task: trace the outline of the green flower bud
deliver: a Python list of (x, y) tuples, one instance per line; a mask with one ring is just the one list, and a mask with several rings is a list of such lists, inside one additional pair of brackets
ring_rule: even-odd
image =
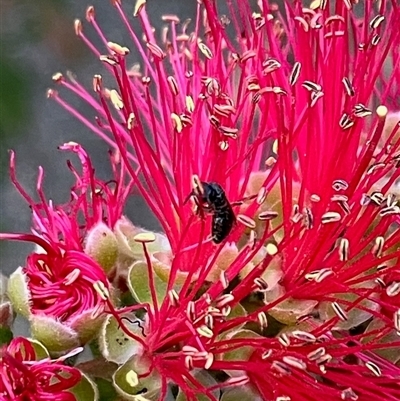
[[(138, 234), (148, 232), (145, 230), (135, 226), (125, 217), (123, 217), (116, 223), (114, 231), (118, 242), (119, 251), (123, 254), (135, 260), (144, 260), (145, 256), (144, 255), (142, 243), (135, 240), (135, 238)], [(155, 237), (155, 240), (146, 244), (147, 249), (150, 255), (156, 252), (165, 252), (171, 249), (167, 238), (164, 234), (154, 233)]]
[(7, 293), (15, 311), (19, 313), (25, 317), (29, 317), (30, 313), (30, 292), (28, 286), (26, 273), (25, 275), (21, 266), (16, 271), (12, 273), (8, 281), (7, 288)]
[(92, 257), (104, 270), (108, 274), (115, 266), (118, 255), (118, 243), (116, 235), (113, 232), (107, 225), (102, 222), (100, 222), (90, 230), (85, 240), (85, 253)]

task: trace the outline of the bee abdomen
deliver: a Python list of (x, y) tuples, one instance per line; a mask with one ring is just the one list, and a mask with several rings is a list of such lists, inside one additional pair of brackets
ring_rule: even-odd
[(229, 208), (225, 210), (220, 210), (214, 213), (212, 221), (212, 233), (213, 241), (217, 244), (221, 243), (229, 234), (235, 222), (235, 217), (231, 209)]

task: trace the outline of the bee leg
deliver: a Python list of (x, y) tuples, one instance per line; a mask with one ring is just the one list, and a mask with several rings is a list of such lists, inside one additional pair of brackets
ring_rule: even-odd
[(184, 202), (185, 205), (189, 200), (192, 196), (195, 204), (195, 208), (194, 211), (195, 215), (200, 217), (203, 221), (205, 218), (205, 210), (199, 199), (199, 198), (195, 191), (193, 190), (187, 197)]
[(205, 214), (203, 209), (200, 205), (196, 204), (195, 214), (201, 218), (203, 221), (205, 218)]
[(196, 196), (194, 192), (195, 191), (191, 191), (187, 197), (185, 199), (183, 203), (184, 205), (188, 203), (187, 202), (191, 199), (190, 198), (194, 196), (194, 197)]

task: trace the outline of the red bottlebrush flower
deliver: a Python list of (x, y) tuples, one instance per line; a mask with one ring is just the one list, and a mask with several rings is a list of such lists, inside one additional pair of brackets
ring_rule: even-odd
[[(239, 389), (245, 383), (261, 400), (398, 400), (400, 396), (400, 368), (380, 355), (381, 350), (398, 347), (400, 341), (385, 342), (385, 337), (400, 330), (399, 308), (387, 298), (399, 295), (398, 272), (399, 213), (396, 184), (400, 171), (398, 122), (387, 132), (388, 109), (398, 110), (396, 96), (399, 92), (400, 32), (397, 22), (400, 10), (395, 1), (363, 4), (361, 19), (354, 1), (347, 0), (330, 7), (327, 1), (314, 1), (311, 8), (304, 8), (300, 2), (285, 2), (286, 16), (263, 0), (255, 13), (246, 1), (226, 2), (230, 16), (220, 16), (215, 1), (205, 0), (199, 5), (192, 32), (174, 16), (164, 16), (168, 25), (158, 43), (145, 10), (145, 1), (138, 1), (134, 13), (142, 29), (143, 45), (118, 0), (112, 2), (143, 61), (143, 73), (128, 64), (129, 48), (110, 42), (96, 21), (93, 7), (88, 8), (87, 17), (105, 46), (99, 52), (84, 33), (80, 20), (75, 23), (76, 32), (115, 77), (114, 88), (105, 88), (100, 75), (93, 77), (94, 96), (75, 80), (70, 82), (57, 73), (54, 80), (90, 104), (98, 114), (97, 126), (71, 106), (54, 89), (48, 93), (98, 135), (117, 147), (130, 175), (159, 220), (171, 244), (171, 255), (149, 253), (146, 246), (155, 239), (141, 234), (135, 240), (143, 244), (145, 262), (132, 267), (131, 274), (147, 269), (142, 293), (132, 278), (129, 285), (140, 304), (122, 311), (111, 311), (125, 335), (140, 343), (119, 370), (125, 381), (120, 387), (137, 389), (141, 380), (156, 372), (162, 398), (171, 380), (192, 400), (200, 393), (213, 400), (218, 399), (214, 392), (226, 387)], [(227, 378), (206, 386), (196, 375), (198, 369), (225, 372)], [(126, 313), (142, 308), (147, 311), (146, 322), (126, 321)], [(199, 213), (197, 217), (185, 202), (190, 195)], [(161, 279), (166, 270), (159, 267), (169, 263), (166, 283)], [(112, 353), (106, 340), (105, 355)]]
[(81, 373), (74, 367), (66, 366), (60, 361), (54, 361), (47, 359), (37, 360), (35, 349), (29, 340), (20, 337), (13, 339), (9, 345), (0, 351), (0, 399), (6, 401), (28, 400), (37, 401), (46, 401), (50, 400), (63, 401), (76, 401), (75, 396), (69, 392), (81, 379)]
[[(27, 257), (26, 266), (13, 273), (8, 284), (8, 292), (15, 309), (31, 319), (33, 332), (51, 351), (57, 351), (84, 343), (92, 338), (101, 322), (100, 316), (105, 304), (95, 287), (99, 285), (109, 288), (109, 284), (103, 266), (85, 252), (85, 238), (99, 226), (103, 234), (108, 225), (112, 228), (121, 216), (125, 200), (130, 190), (130, 185), (124, 186), (125, 178), (123, 168), (119, 173), (116, 164), (112, 164), (116, 174), (115, 189), (95, 178), (89, 159), (85, 151), (77, 144), (69, 143), (60, 148), (77, 153), (82, 163), (82, 171), (81, 175), (70, 163), (69, 166), (76, 178), (76, 183), (71, 192), (71, 201), (65, 205), (55, 205), (46, 199), (42, 189), (43, 172), (40, 168), (37, 189), (40, 201), (36, 203), (19, 184), (15, 175), (14, 153), (11, 154), (11, 178), (16, 187), (28, 202), (33, 214), (33, 234), (0, 234), (0, 239), (29, 241), (35, 243), (38, 249)], [(58, 331), (60, 336), (53, 336), (52, 330)]]
[(12, 151), (10, 164), (11, 178), (13, 183), (32, 209), (34, 234), (36, 234), (50, 244), (63, 250), (83, 250), (85, 237), (94, 226), (102, 222), (112, 229), (121, 217), (128, 196), (132, 188), (132, 180), (127, 177), (126, 169), (120, 162), (116, 152), (112, 153), (110, 158), (114, 176), (109, 182), (104, 182), (95, 177), (93, 168), (90, 159), (85, 151), (80, 145), (69, 141), (58, 149), (75, 153), (79, 158), (82, 167), (80, 173), (69, 160), (68, 166), (77, 181), (71, 189), (71, 201), (64, 205), (54, 205), (51, 200), (47, 200), (42, 188), (43, 184), (44, 172), (40, 166), (37, 183), (38, 203), (23, 189), (17, 180), (15, 170), (15, 156)]
[(31, 310), (33, 314), (50, 316), (64, 322), (68, 322), (75, 319), (88, 311), (97, 308), (102, 302), (100, 297), (93, 287), (94, 284), (99, 281), (107, 283), (105, 275), (99, 266), (88, 256), (82, 252), (72, 251), (66, 251), (62, 256), (50, 253), (44, 254), (32, 253), (28, 258), (26, 267), (24, 271), (27, 277), (30, 294)]

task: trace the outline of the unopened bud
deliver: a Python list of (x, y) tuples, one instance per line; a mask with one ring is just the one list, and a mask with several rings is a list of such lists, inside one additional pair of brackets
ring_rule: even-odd
[(107, 225), (102, 222), (100, 222), (90, 230), (86, 238), (85, 253), (92, 257), (104, 270), (107, 273), (111, 271), (117, 261), (118, 253), (118, 242), (116, 237), (112, 230)]

